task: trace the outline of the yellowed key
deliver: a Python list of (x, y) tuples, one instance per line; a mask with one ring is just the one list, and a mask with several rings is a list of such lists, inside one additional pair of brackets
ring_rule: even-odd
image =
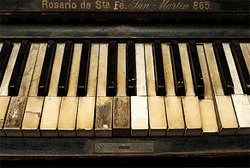
[(48, 94), (48, 96), (53, 97), (53, 96), (57, 96), (57, 92), (59, 80), (60, 75), (61, 67), (64, 51), (65, 44), (61, 43), (57, 44), (57, 45), (54, 61), (51, 75), (51, 79)]
[(3, 129), (5, 118), (9, 104), (10, 100), (10, 97), (9, 96), (3, 97), (0, 96), (0, 137), (5, 136), (5, 134), (3, 130)]
[(233, 104), (239, 127), (239, 129), (237, 132), (237, 134), (250, 134), (250, 105), (246, 95), (243, 92), (238, 74), (231, 51), (230, 47), (228, 43), (224, 43), (223, 46), (225, 53), (226, 57), (233, 83), (234, 83), (234, 93), (235, 94), (231, 95)]
[(47, 137), (51, 136), (53, 137), (58, 136), (57, 127), (58, 123), (58, 119), (60, 107), (61, 101), (61, 97), (46, 97), (44, 101), (44, 105), (41, 119), (40, 126), (40, 131), (42, 136)]
[(78, 102), (78, 98), (76, 97), (62, 97), (61, 103), (59, 116), (58, 123), (58, 130), (59, 136), (67, 136), (71, 137), (76, 136), (75, 126), (76, 124), (76, 119)]
[(155, 79), (154, 66), (153, 53), (152, 48), (152, 44), (145, 44), (145, 58), (146, 64), (145, 62), (146, 66), (146, 74), (147, 90), (147, 95), (150, 96), (156, 96)]
[(91, 51), (91, 53), (89, 67), (90, 70), (88, 76), (88, 81), (87, 96), (96, 96), (97, 84), (98, 66), (99, 50), (99, 44), (92, 44)]
[(99, 60), (98, 71), (98, 75), (97, 92), (97, 96), (106, 96), (106, 92), (107, 78), (107, 68), (108, 52), (108, 44), (100, 44)]
[(162, 50), (163, 60), (164, 74), (165, 84), (166, 92), (167, 96), (175, 96), (175, 90), (173, 75), (172, 66), (171, 62), (170, 49), (169, 45), (164, 43), (163, 45), (162, 43)]
[(235, 134), (238, 127), (237, 119), (235, 113), (231, 98), (230, 96), (225, 96), (224, 93), (220, 79), (218, 69), (213, 51), (212, 44), (204, 44), (205, 53), (208, 67), (212, 85), (212, 88), (214, 92), (215, 100), (215, 105), (217, 116), (219, 132), (219, 134), (224, 135), (230, 135)]
[(152, 97), (148, 97), (148, 102), (149, 120), (149, 136), (165, 136), (167, 131), (167, 124), (165, 106), (164, 97), (154, 96)]
[(183, 135), (189, 136), (200, 135), (202, 132), (202, 124), (200, 110), (198, 97), (196, 96), (195, 95), (193, 81), (192, 76), (189, 59), (187, 49), (187, 45), (184, 43), (180, 43), (179, 45), (181, 60), (183, 75), (185, 87), (186, 94), (187, 95), (182, 97), (183, 109), (184, 116), (186, 127), (185, 134)]
[(42, 97), (28, 97), (27, 103), (23, 120), (22, 127), (23, 135), (26, 136), (31, 137), (35, 136), (36, 137), (40, 136), (40, 133), (38, 129), (39, 128), (39, 124), (42, 110), (44, 98)]
[(40, 136), (39, 128), (41, 115), (42, 113), (42, 109), (43, 105), (44, 97), (37, 97), (38, 93), (38, 86), (42, 69), (47, 44), (43, 43), (41, 43), (39, 49), (36, 63), (33, 76), (32, 77), (31, 85), (29, 91), (29, 95), (28, 100), (25, 111), (24, 116), (22, 123), (22, 129), (24, 136), (30, 136), (28, 137), (35, 136)]
[(130, 105), (130, 101), (129, 97), (124, 96), (122, 97), (114, 97), (113, 102), (113, 136), (116, 137), (127, 137), (131, 135), (131, 123), (130, 125), (131, 118)]
[(93, 137), (94, 135), (94, 126), (95, 108), (95, 97), (79, 97), (78, 111), (77, 116), (77, 122), (76, 126), (77, 136), (84, 137)]
[(250, 74), (250, 46), (249, 48), (250, 45), (246, 43), (240, 43), (240, 45), (245, 61), (249, 72)]
[(10, 103), (10, 104), (6, 118), (5, 124), (4, 126), (4, 130), (7, 136), (22, 136), (21, 128), (23, 116), (24, 115), (26, 103), (32, 77), (34, 69), (34, 67), (38, 53), (39, 49), (39, 44), (31, 44), (30, 50), (25, 68), (20, 86), (19, 92), (17, 97), (12, 97)]
[(200, 109), (202, 122), (203, 135), (217, 134), (218, 132), (218, 127), (215, 109), (214, 107), (212, 90), (211, 83), (209, 77), (208, 67), (207, 67), (206, 63), (206, 59), (204, 51), (203, 45), (198, 45), (197, 48), (199, 60), (201, 67), (204, 83), (204, 99), (202, 99), (199, 101), (200, 105)]
[(13, 47), (9, 60), (9, 61), (6, 68), (5, 72), (0, 88), (0, 96), (7, 96), (8, 94), (8, 87), (10, 80), (14, 67), (17, 57), (19, 49), (20, 49), (20, 43), (15, 43), (14, 42)]
[(125, 44), (121, 43), (123, 44), (118, 44), (118, 56), (117, 61), (118, 61), (117, 78), (117, 96), (126, 96), (126, 44)]
[(174, 96), (170, 96), (165, 98), (165, 102), (167, 118), (167, 126), (168, 124), (167, 136), (181, 136), (184, 134), (185, 128), (185, 124), (183, 115), (183, 111), (182, 106), (181, 97)]
[(217, 106), (218, 116), (220, 120), (219, 121), (219, 128), (220, 130), (219, 134), (224, 135), (234, 135), (236, 132), (238, 128), (237, 118), (236, 120), (236, 118), (234, 109), (231, 98), (230, 96), (215, 96), (216, 104)]
[(95, 136), (100, 137), (111, 137), (112, 135), (112, 99), (114, 98), (110, 97), (97, 97), (96, 103), (96, 107), (95, 124)]
[(74, 48), (72, 64), (71, 69), (69, 83), (67, 96), (76, 96), (78, 80), (79, 75), (80, 63), (82, 48), (82, 44), (77, 44), (79, 43), (75, 44), (74, 43)]

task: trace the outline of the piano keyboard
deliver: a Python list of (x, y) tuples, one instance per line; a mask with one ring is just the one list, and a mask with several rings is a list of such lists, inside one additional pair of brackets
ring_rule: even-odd
[(212, 43), (198, 43), (191, 41), (180, 43), (174, 40), (168, 43), (163, 43), (157, 40), (151, 43), (135, 43), (131, 41), (120, 43), (114, 41), (99, 44), (86, 41), (79, 43), (68, 41), (60, 44), (50, 40), (46, 43), (34, 43), (24, 40), (20, 42), (6, 41), (0, 42), (0, 136), (54, 137), (58, 136), (101, 137), (158, 136), (194, 136), (219, 134), (220, 135), (241, 135), (250, 134), (250, 43), (240, 43), (236, 41), (225, 43), (218, 40)]

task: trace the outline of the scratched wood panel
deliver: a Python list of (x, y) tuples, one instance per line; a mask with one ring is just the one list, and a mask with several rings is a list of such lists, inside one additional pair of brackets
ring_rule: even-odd
[(126, 136), (130, 136), (131, 131), (130, 124), (130, 114), (131, 116), (130, 109), (130, 101), (129, 97), (114, 97), (113, 102), (113, 136), (117, 136), (118, 137), (122, 136), (122, 137)]
[(98, 137), (111, 137), (112, 135), (112, 99), (114, 98), (110, 97), (97, 97), (96, 102), (96, 109), (95, 126), (95, 135)]

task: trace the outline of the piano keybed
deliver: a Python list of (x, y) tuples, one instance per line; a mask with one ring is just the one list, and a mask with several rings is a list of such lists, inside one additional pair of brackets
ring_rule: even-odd
[(225, 42), (217, 41), (210, 43), (197, 43), (193, 41), (179, 43), (175, 40), (168, 43), (157, 40), (151, 43), (135, 43), (131, 41), (120, 43), (113, 41), (106, 43), (92, 43), (88, 41), (78, 42), (67, 41), (63, 44), (52, 41), (37, 43), (27, 41), (13, 42), (5, 40), (0, 43), (0, 135), (11, 137), (21, 136), (30, 137), (76, 137), (106, 137), (185, 136), (222, 135), (250, 135), (250, 44), (236, 41)]

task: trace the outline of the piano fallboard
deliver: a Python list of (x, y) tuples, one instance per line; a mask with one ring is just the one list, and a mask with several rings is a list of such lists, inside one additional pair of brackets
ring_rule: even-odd
[(250, 136), (204, 136), (200, 137), (166, 137), (158, 138), (160, 137), (150, 138), (62, 138), (64, 137), (56, 138), (1, 138), (1, 149), (0, 158), (8, 160), (11, 159), (36, 159), (43, 158), (52, 159), (68, 157), (80, 158), (109, 157), (132, 157), (136, 156), (165, 157), (216, 157), (239, 156), (248, 156), (250, 153), (250, 143), (249, 145)]

